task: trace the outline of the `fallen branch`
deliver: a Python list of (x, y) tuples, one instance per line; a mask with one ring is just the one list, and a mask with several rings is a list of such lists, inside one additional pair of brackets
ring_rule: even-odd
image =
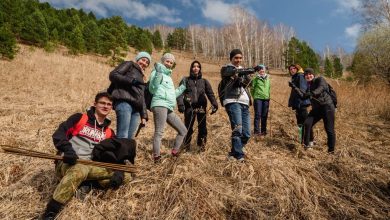
[[(31, 150), (22, 148), (20, 148), (8, 145), (0, 145), (0, 152), (10, 154), (25, 156), (41, 158), (46, 159), (59, 160), (63, 160), (63, 157), (58, 155), (53, 155), (41, 152)], [(137, 168), (133, 165), (127, 165), (108, 163), (101, 162), (89, 160), (77, 159), (77, 163), (88, 165), (96, 166), (109, 169), (127, 172), (131, 173), (135, 173)]]

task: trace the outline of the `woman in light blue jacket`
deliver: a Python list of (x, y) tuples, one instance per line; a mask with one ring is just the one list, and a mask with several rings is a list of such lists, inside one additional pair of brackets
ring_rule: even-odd
[(161, 140), (163, 136), (166, 122), (178, 132), (175, 141), (174, 146), (171, 152), (172, 156), (178, 156), (179, 149), (187, 132), (187, 130), (184, 124), (178, 116), (173, 111), (176, 105), (176, 98), (184, 92), (186, 88), (186, 83), (184, 78), (177, 89), (175, 89), (173, 81), (171, 77), (172, 71), (172, 66), (174, 65), (175, 59), (173, 55), (169, 53), (165, 53), (161, 59), (161, 63), (156, 63), (154, 69), (151, 74), (150, 79), (149, 90), (153, 97), (151, 103), (151, 107), (154, 117), (154, 121), (155, 129), (153, 141), (153, 155), (155, 163), (161, 160), (160, 151)]

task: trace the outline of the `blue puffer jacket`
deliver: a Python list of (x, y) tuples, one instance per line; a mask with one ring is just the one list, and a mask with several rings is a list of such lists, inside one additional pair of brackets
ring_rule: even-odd
[[(293, 110), (298, 109), (304, 106), (309, 106), (310, 104), (310, 99), (308, 99), (302, 100), (299, 94), (292, 88), (291, 91), (288, 103), (288, 107), (291, 107)], [(291, 80), (295, 85), (298, 88), (303, 92), (306, 92), (308, 88), (307, 87), (307, 83), (305, 79), (303, 74), (299, 73), (296, 73), (296, 74), (292, 76)]]
[(153, 96), (151, 104), (151, 108), (156, 107), (164, 107), (170, 110), (174, 109), (176, 105), (176, 98), (182, 94), (185, 91), (186, 87), (185, 83), (181, 84), (177, 89), (175, 89), (173, 81), (171, 77), (172, 71), (164, 66), (164, 65), (160, 63), (156, 63), (150, 77), (149, 91)]

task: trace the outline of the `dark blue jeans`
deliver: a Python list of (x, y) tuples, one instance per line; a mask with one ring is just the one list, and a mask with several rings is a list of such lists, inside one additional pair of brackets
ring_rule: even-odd
[(125, 102), (119, 102), (115, 104), (115, 109), (117, 120), (117, 137), (120, 138), (127, 138), (131, 139), (134, 138), (135, 134), (136, 131), (140, 122), (140, 113), (133, 108), (129, 103)]
[[(264, 136), (267, 132), (267, 128), (266, 130), (267, 125), (267, 121), (269, 108), (269, 100), (265, 100), (257, 99), (255, 100), (254, 101), (254, 108), (255, 112), (254, 123), (254, 133), (257, 134), (264, 134)], [(261, 123), (261, 128), (259, 128), (259, 126)]]
[(244, 157), (243, 147), (246, 145), (250, 138), (250, 117), (249, 106), (244, 104), (236, 103), (230, 103), (225, 106), (225, 110), (227, 111), (231, 125), (232, 132), (231, 139), (232, 143), (231, 150), (228, 156), (233, 156), (237, 159)]

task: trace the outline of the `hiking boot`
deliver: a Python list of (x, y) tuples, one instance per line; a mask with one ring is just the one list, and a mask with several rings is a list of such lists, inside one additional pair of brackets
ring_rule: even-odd
[(48, 203), (46, 209), (44, 213), (39, 219), (42, 220), (54, 220), (62, 209), (64, 205), (60, 203), (53, 199), (51, 199)]
[(92, 186), (90, 184), (86, 184), (84, 185), (80, 185), (78, 189), (76, 190), (75, 197), (81, 201), (84, 201), (88, 193), (92, 190)]
[(236, 159), (234, 156), (228, 155), (227, 160), (230, 161), (235, 161)]
[(316, 142), (314, 141), (310, 141), (308, 145), (310, 147), (314, 147), (316, 144)]
[(304, 149), (307, 150), (312, 150), (313, 149), (312, 146), (308, 145), (304, 145)]

